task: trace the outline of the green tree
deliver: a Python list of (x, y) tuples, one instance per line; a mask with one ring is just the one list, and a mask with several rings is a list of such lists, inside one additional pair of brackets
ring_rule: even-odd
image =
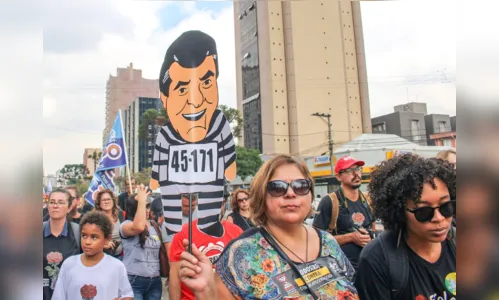
[(133, 174), (134, 179), (135, 178), (137, 185), (143, 184), (146, 186), (148, 186), (151, 178), (152, 168), (146, 168), (141, 171)]
[(168, 117), (165, 109), (163, 107), (161, 110), (153, 109), (148, 109), (143, 113), (141, 122), (139, 125), (138, 131), (139, 135), (139, 139), (147, 142), (151, 138), (149, 134), (149, 129), (151, 125), (154, 129), (154, 126), (158, 125), (162, 125), (168, 121)]
[(231, 108), (225, 105), (219, 105), (219, 109), (223, 112), (227, 120), (231, 126), (232, 128), (232, 132), (235, 138), (241, 138), (242, 134), (243, 119), (241, 115), (240, 111), (234, 108)]
[(100, 151), (95, 151), (90, 155), (88, 155), (88, 158), (93, 160), (94, 169), (94, 173), (95, 172), (97, 164), (100, 160), (102, 156), (102, 152)]
[(83, 179), (89, 174), (89, 170), (88, 169), (85, 165), (81, 164), (66, 164), (60, 171), (60, 178), (59, 183), (63, 184), (64, 185), (72, 185), (76, 184), (78, 180), (82, 180)]
[(113, 180), (115, 184), (115, 187), (119, 187), (120, 190), (125, 190), (124, 183), (125, 185), (125, 177), (123, 176), (116, 176)]
[(76, 182), (76, 186), (81, 195), (86, 195), (84, 194), (88, 191), (89, 185), (90, 184), (89, 181), (85, 180), (79, 180)]
[(262, 159), (261, 159), (259, 151), (255, 149), (248, 149), (240, 146), (236, 146), (236, 153), (237, 175), (244, 181), (247, 177), (254, 176), (259, 169), (263, 163)]

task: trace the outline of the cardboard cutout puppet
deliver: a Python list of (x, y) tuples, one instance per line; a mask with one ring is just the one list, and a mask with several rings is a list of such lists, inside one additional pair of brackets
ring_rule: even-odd
[(167, 50), (161, 70), (159, 80), (161, 99), (169, 117), (169, 121), (163, 125), (157, 136), (153, 159), (151, 188), (155, 189), (159, 186), (162, 196), (166, 226), (170, 234), (180, 232), (182, 225), (181, 193), (198, 193), (198, 228), (206, 233), (208, 227), (219, 224), (219, 217), (223, 200), (225, 178), (230, 181), (236, 177), (236, 157), (234, 140), (229, 124), (221, 110), (217, 108), (219, 100), (217, 80), (219, 73), (217, 49), (214, 39), (201, 31), (187, 31), (178, 37)]

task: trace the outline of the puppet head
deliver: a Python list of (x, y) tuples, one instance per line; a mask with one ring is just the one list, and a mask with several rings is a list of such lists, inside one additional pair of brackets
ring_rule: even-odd
[(172, 125), (176, 131), (185, 141), (194, 143), (203, 140), (206, 136), (214, 113), (218, 105), (218, 89), (217, 80), (219, 73), (216, 44), (213, 38), (200, 31), (187, 31), (178, 37), (168, 48), (160, 73), (159, 82), (162, 101)]

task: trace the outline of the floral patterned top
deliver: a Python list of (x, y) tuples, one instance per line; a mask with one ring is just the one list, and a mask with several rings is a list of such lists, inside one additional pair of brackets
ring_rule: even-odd
[[(216, 270), (229, 291), (238, 299), (300, 299), (304, 300), (313, 299), (309, 291), (313, 290), (319, 299), (326, 299), (330, 300), (339, 299), (359, 299), (357, 292), (352, 282), (354, 272), (353, 268), (333, 236), (325, 231), (317, 230), (321, 243), (321, 251), (319, 257), (313, 262), (296, 265), (302, 276), (292, 269), (285, 258), (277, 252), (263, 235), (261, 228), (252, 228), (228, 245), (216, 263)], [(304, 279), (309, 288), (302, 283)]]

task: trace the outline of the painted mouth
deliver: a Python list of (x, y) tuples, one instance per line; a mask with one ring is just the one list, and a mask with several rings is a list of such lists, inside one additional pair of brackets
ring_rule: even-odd
[(205, 114), (206, 113), (206, 109), (205, 109), (201, 111), (196, 113), (190, 114), (182, 114), (182, 116), (186, 119), (190, 121), (197, 121), (201, 119)]

